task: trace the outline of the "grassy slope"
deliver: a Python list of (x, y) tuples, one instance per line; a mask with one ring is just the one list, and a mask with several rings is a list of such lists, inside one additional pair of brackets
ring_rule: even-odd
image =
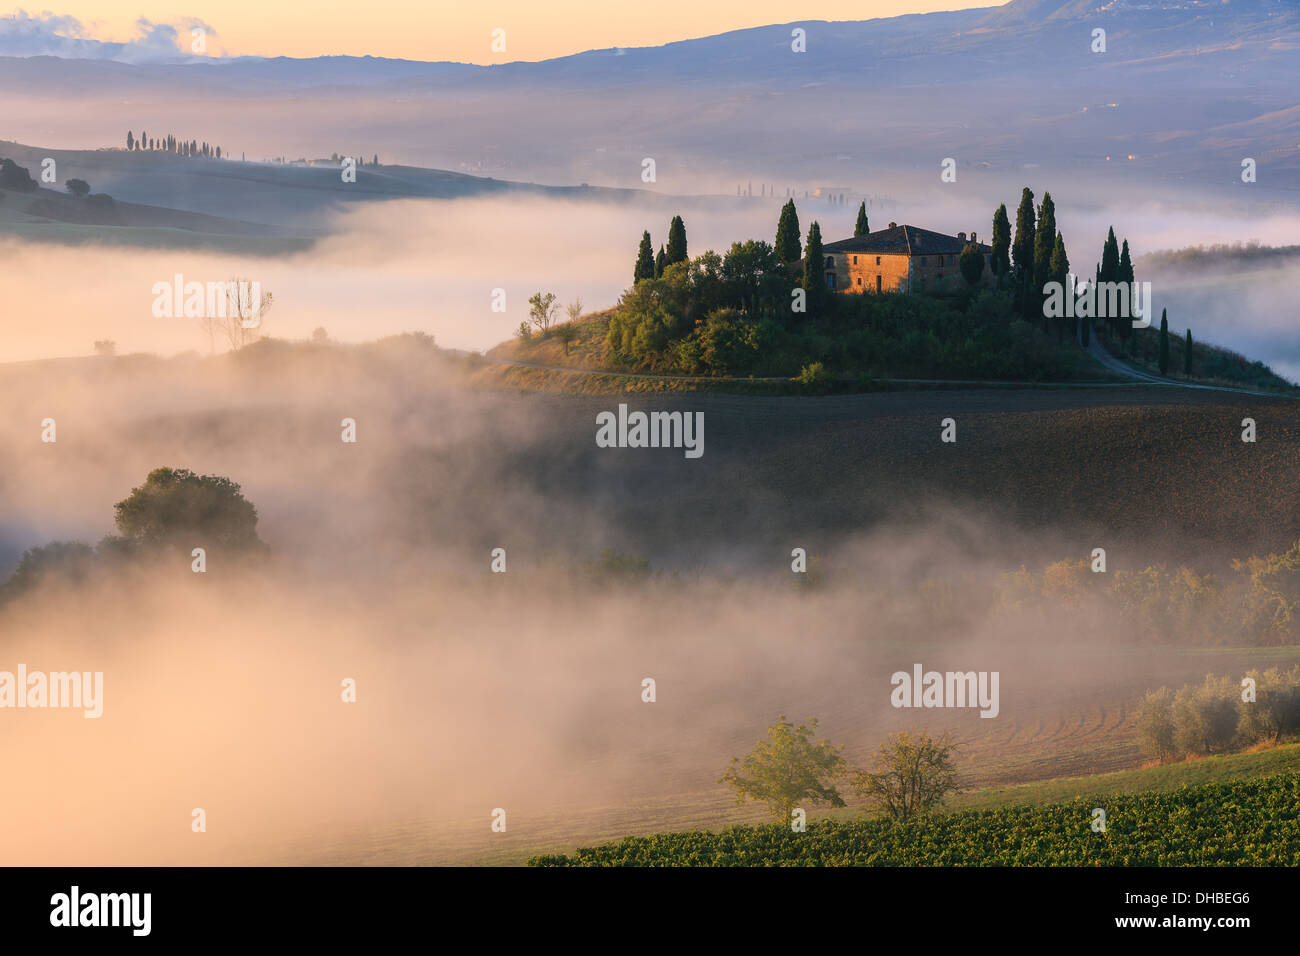
[[(518, 362), (558, 369), (607, 372), (598, 379), (537, 369), (485, 369), (479, 380), (483, 383), (528, 390), (566, 392), (581, 394), (616, 394), (622, 392), (719, 390), (777, 394), (799, 393), (804, 391), (761, 380), (741, 381), (744, 387), (736, 388), (737, 379), (717, 379), (717, 384), (676, 380), (667, 376), (643, 375), (629, 376), (612, 363), (605, 340), (613, 308), (568, 323), (574, 338), (566, 345), (558, 333), (523, 341), (517, 336), (488, 350), (487, 357), (502, 362)], [(1267, 370), (1258, 374), (1247, 369), (1249, 361), (1228, 350), (1196, 341), (1194, 347), (1195, 362), (1191, 378), (1182, 375), (1184, 341), (1174, 335), (1171, 339), (1170, 379), (1174, 380), (1235, 387), (1259, 388), (1282, 393), (1295, 393), (1299, 390)], [(1138, 333), (1135, 352), (1121, 354), (1123, 359), (1138, 368), (1157, 374), (1158, 331), (1153, 328)], [(1232, 368), (1239, 368), (1243, 379), (1204, 375), (1199, 372), (1211, 357), (1222, 357)], [(1121, 382), (1088, 356), (1080, 356), (1089, 370), (1088, 382)], [(883, 383), (874, 383), (871, 388), (888, 387)]]
[(85, 202), (46, 187), (29, 193), (0, 189), (0, 237), (9, 235), (25, 242), (46, 242), (72, 245), (95, 244), (150, 248), (186, 248), (261, 255), (287, 254), (310, 248), (312, 239), (272, 236), (271, 231), (245, 222), (154, 206), (117, 202), (108, 215), (98, 216), (88, 210)]
[[(732, 800), (717, 787), (707, 803), (696, 803), (700, 794), (683, 793), (678, 797), (643, 801), (634, 806), (604, 808), (595, 812), (555, 813), (543, 818), (513, 819), (509, 833), (483, 836), (481, 821), (455, 821), (454, 829), (415, 822), (360, 832), (343, 830), (324, 835), (309, 848), (287, 846), (274, 849), (272, 860), (282, 863), (329, 864), (345, 860), (370, 865), (521, 865), (536, 855), (573, 853), (578, 847), (614, 842), (626, 836), (690, 830), (717, 831), (721, 826), (719, 812), (725, 812), (727, 825), (761, 825), (769, 821), (761, 810), (751, 805), (743, 813), (727, 812)], [(949, 799), (945, 813), (1056, 805), (1086, 798), (1101, 799), (1146, 792), (1166, 792), (1182, 787), (1253, 780), (1278, 774), (1300, 772), (1300, 744), (1286, 744), (1270, 749), (1105, 774), (1060, 778), (1036, 783), (974, 790)], [(811, 811), (808, 819), (847, 822), (863, 819), (861, 809)], [(693, 805), (693, 812), (682, 814), (686, 805)]]

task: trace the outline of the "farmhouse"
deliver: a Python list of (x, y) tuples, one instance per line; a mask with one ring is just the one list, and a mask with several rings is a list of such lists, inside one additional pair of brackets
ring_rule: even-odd
[(984, 257), (984, 270), (979, 286), (992, 288), (994, 281), (991, 266), (991, 247), (977, 242), (974, 231), (969, 237), (963, 232), (954, 237), (909, 225), (901, 225), (891, 222), (888, 228), (862, 236), (825, 244), (823, 250), (827, 287), (835, 291), (860, 293), (929, 292), (954, 291), (968, 287), (959, 267), (959, 257), (968, 243), (975, 243)]

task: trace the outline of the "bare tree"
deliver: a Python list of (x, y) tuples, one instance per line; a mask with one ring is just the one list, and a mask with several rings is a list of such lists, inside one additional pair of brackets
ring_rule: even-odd
[(225, 334), (232, 351), (236, 351), (258, 340), (263, 334), (263, 322), (274, 301), (271, 292), (262, 292), (260, 283), (237, 277), (226, 282), (226, 303), (225, 314), (216, 319), (217, 325)]
[(583, 304), (580, 296), (566, 307), (566, 311), (569, 318), (570, 322), (575, 322), (582, 317)]

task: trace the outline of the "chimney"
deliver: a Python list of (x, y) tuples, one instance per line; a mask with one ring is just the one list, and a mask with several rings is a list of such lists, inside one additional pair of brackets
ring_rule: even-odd
[(973, 244), (977, 243), (977, 236), (976, 232), (972, 231), (970, 235), (970, 242)]
[(888, 224), (888, 229), (893, 229), (897, 228), (897, 223), (892, 221)]
[(966, 232), (959, 232), (957, 236), (960, 242), (965, 243), (966, 241)]

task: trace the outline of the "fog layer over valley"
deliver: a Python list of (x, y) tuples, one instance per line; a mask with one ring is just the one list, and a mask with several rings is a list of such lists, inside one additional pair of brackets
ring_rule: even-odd
[[(783, 197), (747, 200), (689, 197), (673, 199), (648, 194), (635, 202), (579, 201), (526, 196), (354, 203), (329, 215), (327, 233), (310, 252), (268, 257), (181, 250), (114, 248), (0, 240), (8, 266), (0, 280), (5, 335), (0, 344), (0, 361), (88, 354), (96, 340), (113, 340), (119, 353), (206, 351), (215, 346), (192, 319), (154, 316), (156, 283), (222, 282), (237, 276), (257, 281), (276, 298), (262, 331), (276, 338), (306, 338), (319, 326), (340, 342), (359, 342), (416, 328), (433, 334), (442, 347), (485, 350), (511, 336), (528, 314), (528, 297), (539, 291), (555, 292), (562, 303), (581, 298), (588, 313), (613, 306), (630, 283), (640, 233), (649, 230), (655, 249), (666, 240), (670, 216), (684, 216), (691, 256), (753, 238), (772, 243)], [(1285, 206), (1234, 205), (1212, 210), (1170, 192), (1142, 190), (1108, 194), (1041, 174), (975, 185), (923, 186), (900, 179), (882, 181), (878, 197), (866, 201), (873, 231), (897, 221), (952, 234), (974, 232), (987, 242), (996, 206), (1004, 201), (1013, 214), (1022, 185), (1052, 193), (1075, 275), (1090, 277), (1109, 227), (1128, 240), (1135, 257), (1162, 249), (1250, 241), (1287, 246), (1300, 231), (1300, 216)], [(1156, 318), (1164, 307), (1175, 335), (1190, 326), (1197, 340), (1235, 349), (1293, 379), (1300, 378), (1300, 354), (1293, 327), (1283, 320), (1295, 270), (1275, 267), (1221, 275), (1201, 269), (1160, 268), (1137, 276), (1152, 283)], [(796, 199), (803, 235), (816, 219), (827, 242), (852, 235), (856, 206)], [(227, 183), (219, 191), (229, 213), (256, 215)], [(498, 288), (504, 290), (504, 311), (492, 310)]]
[[(192, 573), (188, 553), (97, 571), (73, 586), (55, 580), (0, 605), (0, 670), (104, 671), (103, 717), (52, 709), (7, 710), (0, 759), (16, 771), (0, 802), (4, 863), (461, 861), (640, 830), (753, 819), (713, 782), (779, 713), (819, 716), (824, 733), (861, 763), (887, 733), (906, 727), (954, 728), (964, 777), (977, 784), (1128, 767), (1140, 761), (1125, 712), (1148, 687), (1197, 679), (1212, 667), (1245, 667), (1240, 653), (1191, 658), (1133, 628), (1103, 601), (1029, 614), (991, 606), (987, 596), (1004, 572), (1108, 549), (1112, 572), (1178, 556), (1220, 569), (1229, 557), (1287, 547), (1300, 525), (1287, 485), (1300, 443), (1300, 416), (1291, 403), (1167, 392), (960, 392), (797, 399), (529, 396), (466, 387), (464, 365), (415, 339), (360, 348), (263, 345), (213, 360), (90, 359), (4, 367), (0, 432), (0, 536), (5, 574), (24, 548), (60, 538), (94, 542), (112, 530), (113, 505), (162, 464), (231, 477), (258, 508), (269, 557)], [(1000, 671), (1000, 714), (891, 709), (889, 675), (918, 663), (940, 670)], [(618, 404), (704, 412), (704, 456), (691, 461), (678, 449), (597, 449), (595, 415)], [(1236, 425), (1248, 409), (1271, 438), (1242, 452)], [(939, 420), (958, 418), (958, 444), (939, 443)], [(808, 550), (809, 575), (790, 573), (794, 547)], [(495, 807), (510, 814), (507, 835), (489, 833)], [(490, 572), (492, 548), (506, 549), (507, 573)], [(194, 807), (207, 810), (207, 833), (189, 831)], [(57, 419), (58, 442), (39, 441), (45, 417)], [(340, 441), (342, 418), (356, 419), (357, 443)], [(1121, 453), (1118, 435), (1144, 444), (1145, 455)], [(356, 680), (357, 703), (339, 699), (344, 678)], [(645, 677), (658, 682), (655, 703), (641, 701)]]

